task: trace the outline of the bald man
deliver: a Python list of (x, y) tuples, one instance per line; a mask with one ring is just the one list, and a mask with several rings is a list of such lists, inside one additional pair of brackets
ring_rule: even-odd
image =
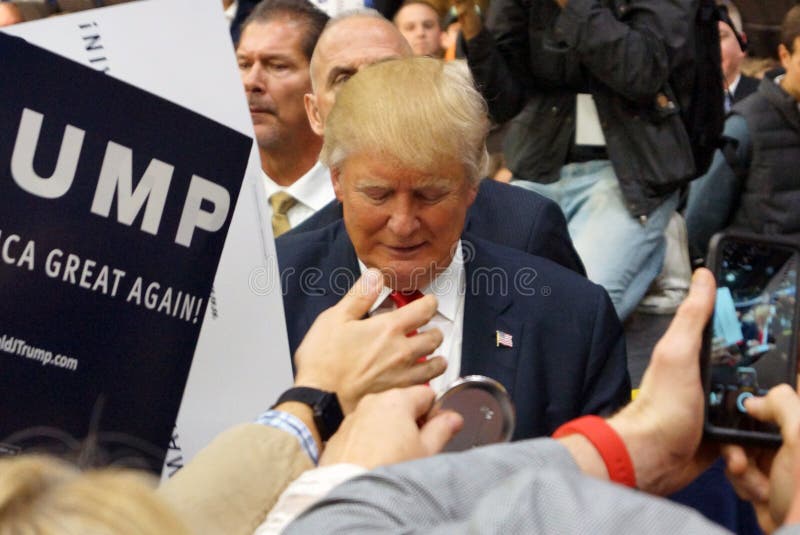
[(312, 128), (317, 135), (323, 136), (325, 120), (335, 102), (336, 94), (343, 83), (363, 67), (380, 61), (412, 56), (413, 52), (409, 44), (396, 27), (376, 12), (365, 10), (355, 14), (334, 19), (328, 24), (320, 38), (312, 56), (310, 66), (312, 89), (313, 93), (305, 95), (305, 107)]

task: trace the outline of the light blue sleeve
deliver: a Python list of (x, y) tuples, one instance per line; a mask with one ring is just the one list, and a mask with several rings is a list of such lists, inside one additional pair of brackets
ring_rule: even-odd
[(733, 114), (726, 120), (723, 137), (729, 139), (725, 156), (722, 150), (717, 150), (707, 173), (691, 183), (685, 215), (690, 252), (693, 260), (699, 258), (705, 258), (710, 238), (716, 233), (727, 227), (739, 201), (744, 175), (749, 167), (751, 145), (749, 132), (744, 117)]

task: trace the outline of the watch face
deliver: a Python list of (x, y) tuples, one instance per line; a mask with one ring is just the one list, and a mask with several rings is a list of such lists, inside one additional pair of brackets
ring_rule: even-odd
[(318, 401), (315, 405), (314, 415), (314, 419), (321, 437), (323, 441), (327, 441), (338, 429), (344, 417), (337, 397), (335, 393), (325, 393)]

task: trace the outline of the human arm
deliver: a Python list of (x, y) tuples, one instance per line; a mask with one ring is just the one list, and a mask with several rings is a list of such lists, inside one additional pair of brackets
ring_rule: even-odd
[(509, 120), (520, 112), (533, 88), (530, 84), (529, 64), (530, 60), (528, 38), (528, 12), (518, 0), (494, 0), (491, 4), (488, 16), (493, 32), (484, 26), (475, 9), (475, 0), (453, 0), (462, 27), (463, 49), (471, 72), (481, 93), (486, 101), (493, 121), (500, 124)]
[(634, 0), (617, 3), (616, 13), (597, 0), (569, 0), (554, 24), (554, 39), (576, 53), (583, 68), (614, 93), (633, 101), (649, 103), (664, 86), (669, 76), (671, 68), (670, 57), (688, 44), (698, 4), (697, 0)]
[(438, 329), (430, 329), (410, 337), (405, 335), (423, 326), (436, 314), (437, 301), (434, 296), (426, 296), (389, 314), (382, 314), (362, 320), (380, 293), (383, 278), (377, 270), (369, 269), (338, 303), (318, 316), (294, 355), (296, 369), (295, 386), (307, 386), (337, 393), (344, 414), (350, 414), (364, 395), (394, 388), (424, 383), (442, 373), (446, 367), (445, 359), (438, 356), (419, 362), (419, 358), (430, 354), (441, 344), (442, 334)]
[[(465, 452), (382, 468), (340, 486), (289, 527), (287, 533), (307, 533), (324, 526), (327, 533), (367, 532), (390, 529), (427, 532), (461, 532), (479, 526), (482, 533), (568, 533), (572, 532), (613, 533), (639, 525), (647, 533), (714, 532), (711, 524), (672, 505), (645, 500), (641, 495), (597, 481), (609, 477), (604, 462), (590, 442), (581, 435), (570, 435), (558, 440), (542, 439), (478, 448)], [(655, 349), (639, 398), (608, 421), (628, 448), (640, 489), (663, 495), (687, 483), (701, 471), (704, 463), (694, 461), (702, 430), (702, 391), (699, 374), (698, 358), (703, 328), (712, 311), (715, 288), (709, 271), (698, 270), (690, 292), (667, 333)]]
[[(630, 100), (650, 105), (667, 80), (671, 69), (670, 56), (686, 45), (689, 30), (693, 23), (697, 2), (681, 0), (641, 0), (622, 3), (617, 14), (597, 0), (570, 0), (562, 10), (555, 2), (539, 7), (534, 21), (529, 9), (519, 0), (495, 0), (491, 6), (486, 24), (474, 37), (465, 41), (465, 50), (470, 68), (496, 122), (505, 122), (520, 112), (530, 94), (576, 83), (572, 78), (581, 77), (584, 69), (595, 80), (615, 93)], [(532, 25), (543, 25), (536, 33), (539, 42), (532, 46), (529, 30)], [(550, 24), (552, 31), (543, 27)]]
[[(434, 392), (428, 387), (423, 385), (368, 395), (361, 400), (356, 410), (347, 417), (339, 431), (335, 434), (327, 445), (318, 469), (306, 472), (286, 489), (262, 526), (256, 531), (256, 535), (279, 533), (292, 520), (335, 486), (367, 470), (381, 465), (429, 456), (439, 452), (444, 446), (461, 428), (463, 421), (460, 415), (449, 411), (442, 412), (418, 425), (429, 411), (434, 400)], [(393, 422), (391, 434), (385, 434), (386, 422)]]
[[(246, 424), (223, 433), (174, 476), (163, 484), (161, 491), (177, 508), (198, 533), (251, 533), (262, 521), (286, 486), (304, 471), (314, 466), (309, 449), (302, 446), (303, 435), (311, 434), (318, 450), (322, 447), (310, 406), (297, 402), (285, 402), (275, 407), (273, 422)], [(356, 402), (372, 385), (361, 382), (359, 373), (368, 374), (371, 362), (381, 371), (385, 368), (383, 358), (392, 358), (401, 369), (388, 372), (399, 381), (420, 378), (425, 381), (428, 373), (438, 374), (446, 366), (441, 358), (432, 359), (431, 364), (414, 362), (420, 356), (429, 354), (440, 344), (441, 334), (437, 329), (407, 339), (404, 333), (426, 323), (436, 310), (435, 297), (424, 298), (399, 310), (373, 318), (361, 320), (379, 292), (380, 273), (369, 271), (339, 303), (321, 315), (310, 329), (297, 352), (298, 372), (295, 385), (342, 392), (343, 405)], [(277, 426), (279, 419), (290, 424)]]
[(731, 115), (726, 121), (723, 134), (726, 143), (725, 156), (721, 150), (716, 151), (712, 162), (707, 173), (690, 184), (685, 214), (690, 252), (693, 261), (703, 260), (707, 253), (710, 237), (727, 227), (738, 204), (743, 181), (749, 168), (751, 144), (749, 133), (745, 119), (739, 115)]
[(159, 487), (158, 494), (167, 501), (196, 535), (216, 535), (222, 533), (233, 535), (250, 535), (263, 520), (287, 485), (305, 471), (313, 468), (313, 464), (294, 436), (274, 428), (255, 423), (248, 423), (235, 427), (220, 434), (179, 471)]

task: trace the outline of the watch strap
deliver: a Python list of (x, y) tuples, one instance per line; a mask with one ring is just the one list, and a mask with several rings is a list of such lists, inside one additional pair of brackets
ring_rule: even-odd
[(326, 442), (336, 431), (344, 418), (341, 407), (335, 392), (329, 392), (310, 387), (299, 386), (290, 388), (281, 395), (273, 406), (273, 409), (282, 403), (290, 401), (304, 403), (312, 408), (315, 425), (322, 441)]

